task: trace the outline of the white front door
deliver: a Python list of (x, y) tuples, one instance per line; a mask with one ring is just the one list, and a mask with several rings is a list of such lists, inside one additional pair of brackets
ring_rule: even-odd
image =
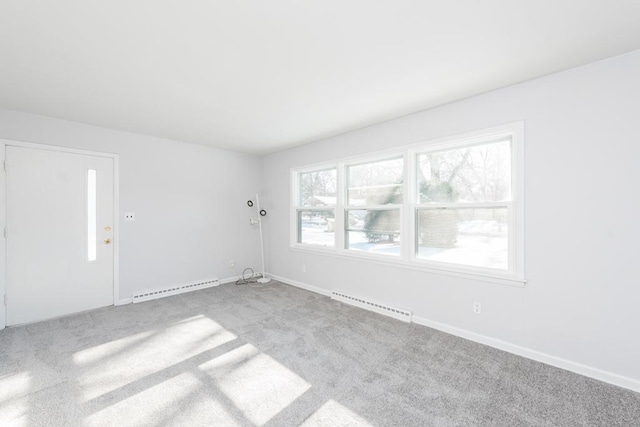
[(6, 146), (7, 192), (7, 309), (6, 314), (7, 326), (28, 323), (113, 304), (114, 262), (113, 239), (114, 201), (114, 167), (112, 158), (25, 147)]

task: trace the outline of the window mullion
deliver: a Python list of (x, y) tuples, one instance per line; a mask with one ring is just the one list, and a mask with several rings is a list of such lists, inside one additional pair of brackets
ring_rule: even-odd
[(339, 163), (337, 167), (337, 196), (335, 218), (335, 243), (337, 251), (343, 251), (345, 247), (345, 221), (346, 211), (344, 207), (346, 203), (345, 197), (347, 184), (346, 180), (344, 163)]
[(404, 181), (403, 190), (404, 194), (401, 215), (401, 249), (402, 257), (405, 262), (410, 262), (413, 256), (415, 237), (413, 223), (413, 211), (412, 207), (415, 202), (416, 184), (414, 179), (415, 175), (415, 167), (414, 156), (411, 150), (405, 150), (404, 155)]
[(356, 205), (345, 206), (345, 210), (391, 210), (400, 209), (402, 206), (402, 204), (387, 204), (383, 205), (366, 205), (354, 206)]
[(414, 209), (430, 209), (434, 210), (439, 209), (463, 209), (486, 208), (505, 207), (510, 208), (514, 202), (508, 201), (499, 201), (497, 202), (460, 202), (440, 203), (418, 204), (414, 205)]

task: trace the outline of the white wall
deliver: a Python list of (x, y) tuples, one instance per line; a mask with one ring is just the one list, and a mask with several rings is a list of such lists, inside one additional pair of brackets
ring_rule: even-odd
[[(413, 310), (416, 316), (544, 354), (547, 359), (564, 358), (575, 370), (586, 372), (610, 381), (640, 390), (640, 340), (637, 335), (640, 322), (640, 287), (638, 260), (640, 249), (640, 210), (638, 206), (640, 175), (640, 132), (638, 125), (640, 106), (640, 51), (574, 69), (267, 156), (262, 163), (263, 195), (271, 213), (267, 239), (268, 272), (326, 290), (338, 290)], [(524, 288), (513, 287), (371, 263), (291, 250), (289, 246), (289, 169), (293, 167), (486, 128), (521, 120), (525, 120), (525, 275), (529, 282)], [(483, 302), (483, 316), (472, 314), (472, 301)], [(306, 264), (307, 272), (302, 274), (300, 264)]]
[[(246, 200), (254, 198), (259, 186), (260, 159), (252, 156), (136, 134), (122, 132), (66, 121), (4, 110), (0, 110), (0, 138), (119, 154), (120, 165), (120, 298), (124, 299), (142, 291), (153, 290), (215, 278), (224, 279), (241, 274), (242, 268), (250, 266), (259, 271), (259, 238), (256, 227), (249, 226), (249, 218), (256, 215), (246, 206)], [(136, 213), (136, 222), (122, 222), (122, 213), (131, 211)], [(231, 259), (236, 261), (236, 269), (228, 268)], [(5, 197), (1, 197), (0, 210), (4, 212)]]

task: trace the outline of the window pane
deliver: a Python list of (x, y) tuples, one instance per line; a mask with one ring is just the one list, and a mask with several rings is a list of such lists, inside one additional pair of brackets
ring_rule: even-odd
[(327, 170), (317, 171), (299, 174), (299, 206), (307, 207), (316, 206), (332, 206), (336, 204), (337, 194), (337, 176), (336, 169), (329, 169)]
[(95, 261), (97, 258), (97, 187), (96, 170), (90, 169), (87, 172), (87, 251), (88, 261)]
[(437, 202), (468, 202), (501, 201), (511, 200), (511, 159), (510, 140), (445, 151), (425, 153), (417, 155), (418, 171), (418, 190), (420, 203)]
[(351, 166), (347, 167), (348, 197), (348, 205), (355, 206), (378, 205), (402, 203), (402, 188), (404, 168), (402, 158), (393, 159)]
[(333, 210), (321, 210), (317, 211), (311, 210), (298, 211), (298, 243), (322, 246), (327, 247), (335, 247), (335, 214)]
[(388, 210), (371, 210), (355, 209), (346, 211), (346, 228), (345, 245), (347, 249), (358, 250), (373, 253), (400, 255), (400, 212), (398, 209)]
[(422, 209), (417, 211), (417, 220), (418, 258), (427, 260), (478, 267), (508, 270), (508, 208), (499, 208), (451, 209)]

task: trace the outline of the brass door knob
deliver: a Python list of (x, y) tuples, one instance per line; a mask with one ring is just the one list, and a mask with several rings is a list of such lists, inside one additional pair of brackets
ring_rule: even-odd
[(107, 239), (104, 240), (105, 245), (106, 244), (110, 244), (111, 242), (111, 240), (107, 238)]

